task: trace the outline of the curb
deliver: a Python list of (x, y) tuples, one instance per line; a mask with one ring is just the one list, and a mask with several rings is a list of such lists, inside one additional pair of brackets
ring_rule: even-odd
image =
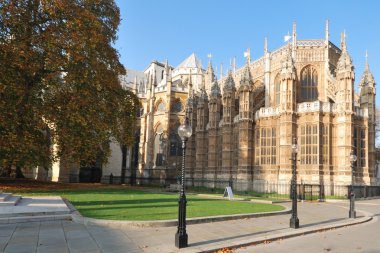
[[(95, 224), (112, 226), (117, 227), (129, 226), (134, 227), (170, 227), (178, 225), (178, 219), (173, 220), (151, 221), (136, 221), (114, 220), (97, 219), (93, 218), (83, 217), (76, 209), (68, 200), (63, 198), (64, 201), (70, 210), (71, 212), (72, 220), (78, 223), (85, 224)], [(242, 219), (281, 215), (291, 213), (291, 209), (285, 206), (285, 210), (272, 212), (243, 214), (231, 215), (216, 216), (196, 218), (190, 218), (186, 220), (187, 225), (203, 223), (208, 223), (221, 221)]]
[[(151, 221), (134, 221), (112, 220), (105, 220), (101, 219), (89, 218), (81, 216), (78, 212), (72, 214), (73, 221), (87, 225), (88, 224), (109, 225), (107, 226), (120, 227), (126, 226), (135, 227), (170, 227), (177, 226), (179, 220), (173, 220)], [(287, 214), (291, 214), (291, 208), (286, 208), (285, 210), (273, 212), (259, 213), (243, 214), (233, 215), (213, 216), (209, 217), (193, 218), (186, 219), (186, 223), (187, 225), (204, 223), (208, 223), (222, 221), (242, 219), (251, 218), (255, 218), (269, 216), (273, 216)]]
[(293, 232), (286, 232), (278, 235), (272, 236), (262, 237), (256, 238), (252, 241), (248, 240), (228, 246), (224, 247), (216, 247), (216, 248), (199, 251), (196, 253), (214, 253), (219, 251), (228, 252), (233, 251), (239, 248), (244, 247), (254, 246), (258, 244), (269, 243), (276, 241), (295, 237), (305, 235), (341, 228), (360, 224), (365, 223), (371, 221), (374, 217), (365, 216), (365, 217), (354, 219), (353, 222), (342, 222), (328, 226), (329, 225), (321, 226), (317, 226), (314, 228), (302, 228), (302, 227), (298, 229)]

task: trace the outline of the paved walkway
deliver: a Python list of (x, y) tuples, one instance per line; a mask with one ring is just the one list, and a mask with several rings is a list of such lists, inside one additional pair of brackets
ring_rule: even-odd
[(86, 224), (65, 220), (59, 220), (6, 224), (0, 224), (0, 253), (45, 253), (50, 252), (59, 253), (63, 252), (74, 253), (89, 253), (97, 252), (118, 253), (157, 252), (161, 253), (180, 252), (212, 252), (218, 249), (227, 247), (252, 244), (269, 240), (276, 240), (334, 227), (346, 226), (358, 222), (364, 222), (370, 220), (368, 214), (358, 212), (359, 218), (354, 220), (347, 218), (348, 212), (348, 203), (338, 205), (331, 203), (306, 203), (299, 203), (299, 216), (301, 228), (296, 230), (289, 228), (289, 214), (238, 220), (188, 225), (187, 230), (189, 238), (189, 247), (180, 250), (174, 247), (174, 237), (177, 227), (142, 228), (114, 225)]

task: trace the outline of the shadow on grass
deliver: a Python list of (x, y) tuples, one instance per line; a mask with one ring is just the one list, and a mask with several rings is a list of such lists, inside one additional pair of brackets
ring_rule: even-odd
[(131, 209), (136, 209), (155, 208), (164, 208), (169, 207), (171, 208), (179, 206), (175, 204), (169, 205), (169, 204), (167, 205), (150, 205), (132, 206), (110, 206), (112, 205), (107, 206), (103, 206), (99, 207), (100, 206), (94, 206), (93, 208), (89, 208), (85, 207), (83, 208), (79, 205), (78, 204), (78, 209), (79, 211), (94, 210), (113, 210), (122, 209), (126, 210)]

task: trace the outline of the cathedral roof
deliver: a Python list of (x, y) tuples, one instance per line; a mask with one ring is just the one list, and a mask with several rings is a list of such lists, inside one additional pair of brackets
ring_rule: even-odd
[(193, 53), (191, 55), (176, 67), (176, 69), (185, 68), (197, 68), (202, 69), (202, 65), (201, 62), (197, 56)]
[(133, 87), (136, 80), (137, 82), (137, 84), (144, 83), (146, 82), (146, 78), (144, 73), (142, 72), (130, 69), (126, 69), (127, 74), (125, 75), (120, 75), (119, 78), (121, 84), (123, 88), (129, 89), (133, 89)]

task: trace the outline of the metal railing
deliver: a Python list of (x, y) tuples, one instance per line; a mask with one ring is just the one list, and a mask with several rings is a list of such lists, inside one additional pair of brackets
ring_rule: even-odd
[[(186, 190), (189, 192), (212, 194), (223, 194), (226, 186), (230, 186), (236, 197), (249, 198), (257, 198), (271, 200), (289, 200), (290, 196), (291, 186), (290, 182), (271, 182), (263, 180), (254, 180), (249, 182), (245, 181), (239, 182), (235, 180), (207, 179), (186, 178), (185, 181)], [(297, 199), (307, 201), (324, 201), (327, 199), (347, 199), (349, 195), (350, 185), (322, 184), (310, 184), (302, 183), (297, 185)], [(168, 179), (156, 177), (131, 177), (125, 177), (125, 184), (160, 187), (164, 189), (172, 185), (180, 184), (180, 178), (176, 178)], [(380, 186), (354, 186), (354, 191), (356, 198), (380, 197)], [(102, 177), (102, 183), (111, 184), (121, 184), (121, 176), (106, 175)]]

